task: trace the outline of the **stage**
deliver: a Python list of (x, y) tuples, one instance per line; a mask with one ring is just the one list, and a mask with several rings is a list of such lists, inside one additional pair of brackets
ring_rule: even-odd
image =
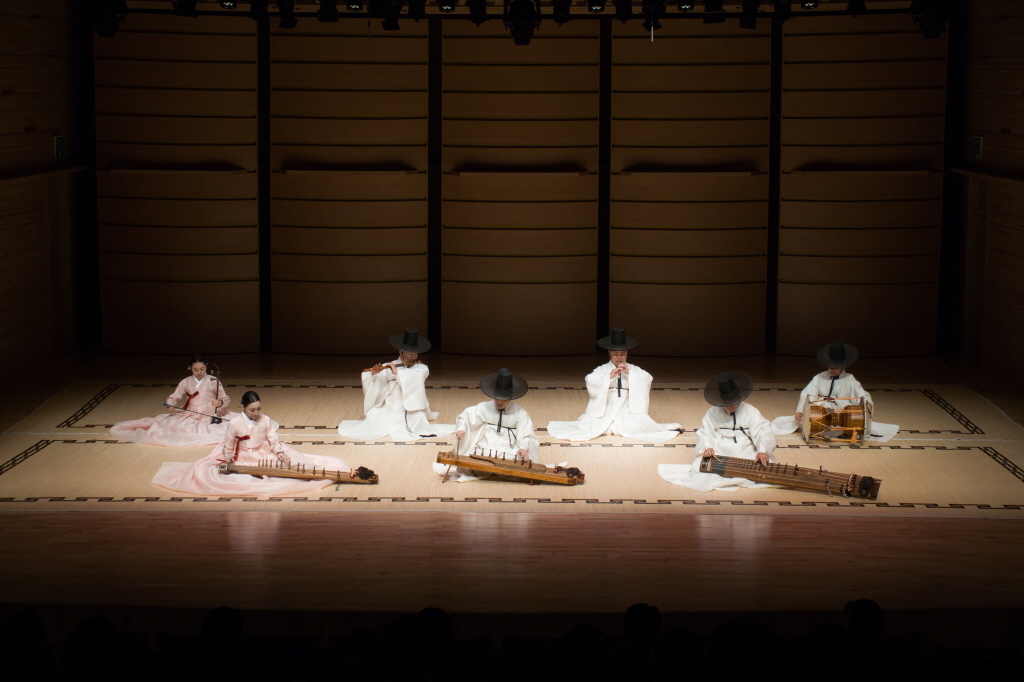
[[(338, 421), (362, 416), (358, 371), (368, 359), (274, 355), (219, 358), (235, 404), (245, 390), (257, 390), (284, 440), (300, 451), (334, 455), (379, 473), (377, 486), (332, 485), (305, 497), (196, 498), (153, 487), (150, 480), (163, 461), (195, 461), (211, 449), (132, 445), (111, 441), (105, 430), (116, 421), (155, 414), (182, 374), (175, 359), (105, 355), (81, 359), (36, 382), (38, 409), (6, 408), (0, 468), (0, 537), (10, 558), (2, 565), (3, 603), (100, 604), (141, 607), (205, 608), (225, 604), (248, 609), (395, 612), (435, 605), (460, 613), (594, 613), (619, 611), (640, 600), (658, 604), (665, 611), (826, 611), (863, 596), (894, 609), (1022, 607), (1024, 556), (1024, 428), (1015, 420), (1021, 403), (988, 388), (984, 372), (939, 360), (863, 360), (856, 373), (875, 398), (877, 420), (900, 424), (900, 433), (887, 443), (865, 446), (808, 446), (797, 436), (780, 437), (776, 461), (873, 476), (883, 481), (879, 499), (868, 501), (774, 489), (697, 493), (658, 478), (657, 464), (691, 462), (696, 430), (705, 409), (702, 377), (730, 367), (748, 371), (757, 382), (750, 400), (769, 419), (792, 412), (799, 390), (815, 369), (810, 358), (695, 359), (630, 358), (656, 375), (650, 410), (656, 421), (682, 423), (685, 432), (663, 445), (645, 445), (607, 436), (586, 444), (556, 443), (541, 430), (541, 462), (576, 465), (588, 475), (582, 486), (529, 485), (508, 481), (442, 482), (429, 465), (451, 438), (404, 444), (348, 442), (335, 433)], [(427, 391), (440, 423), (452, 423), (461, 409), (484, 399), (473, 378), (508, 364), (528, 379), (533, 389), (521, 402), (542, 429), (550, 419), (575, 419), (587, 401), (581, 377), (598, 362), (593, 357), (537, 358), (426, 357), (432, 369)]]

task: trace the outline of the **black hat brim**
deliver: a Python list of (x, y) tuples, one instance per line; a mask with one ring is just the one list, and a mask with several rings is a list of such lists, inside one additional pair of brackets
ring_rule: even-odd
[(512, 380), (512, 391), (506, 395), (497, 390), (496, 386), (498, 375), (497, 371), (482, 378), (480, 382), (480, 390), (489, 397), (500, 400), (515, 400), (525, 395), (529, 389), (528, 385), (522, 377), (513, 373), (511, 376)]
[[(752, 379), (743, 372), (731, 371), (717, 375), (708, 382), (704, 390), (704, 396), (706, 401), (713, 406), (724, 407), (738, 404), (744, 401), (752, 393), (753, 387)], [(739, 396), (728, 400), (724, 399), (719, 389), (719, 382), (731, 377), (739, 389)]]
[(418, 337), (418, 343), (414, 346), (404, 343), (404, 334), (400, 333), (390, 337), (389, 342), (392, 347), (398, 350), (407, 352), (424, 353), (430, 350), (432, 346), (429, 340), (421, 336)]
[[(831, 344), (827, 344), (818, 351), (816, 355), (818, 363), (823, 367), (827, 368), (830, 364), (834, 364), (830, 359), (830, 352)], [(845, 367), (851, 366), (859, 357), (859, 351), (854, 347), (848, 344), (844, 343), (844, 347), (846, 359), (844, 360), (843, 365)]]
[(611, 342), (611, 336), (601, 338), (597, 341), (597, 345), (602, 348), (609, 350), (629, 350), (639, 345), (639, 341), (635, 338), (626, 336), (624, 344), (615, 344)]

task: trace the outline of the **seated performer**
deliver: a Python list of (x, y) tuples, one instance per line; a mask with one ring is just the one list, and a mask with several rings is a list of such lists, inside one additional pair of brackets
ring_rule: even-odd
[(712, 405), (705, 414), (701, 427), (697, 430), (696, 457), (691, 465), (659, 465), (659, 473), (664, 479), (681, 486), (704, 492), (717, 489), (733, 489), (737, 487), (755, 487), (763, 485), (741, 478), (725, 478), (716, 474), (699, 472), (701, 460), (708, 456), (721, 456), (754, 460), (765, 466), (771, 461), (776, 442), (770, 424), (755, 407), (745, 402), (753, 388), (751, 378), (742, 372), (732, 371), (719, 374), (708, 383), (704, 390), (705, 400)]
[[(202, 356), (194, 355), (189, 362), (190, 376), (181, 381), (174, 392), (166, 399), (168, 414), (117, 423), (108, 431), (114, 439), (136, 443), (183, 447), (213, 445), (222, 442), (226, 433), (229, 397), (217, 377), (207, 374), (207, 362)], [(211, 416), (226, 417), (222, 423), (213, 424)], [(185, 401), (176, 409), (180, 400)]]
[(261, 461), (276, 459), (284, 465), (305, 464), (309, 466), (345, 472), (351, 469), (343, 460), (334, 457), (299, 453), (278, 439), (276, 422), (263, 413), (259, 395), (249, 390), (242, 398), (243, 413), (234, 415), (228, 423), (227, 433), (222, 445), (217, 446), (210, 454), (194, 463), (176, 462), (165, 462), (152, 481), (155, 485), (178, 492), (199, 495), (251, 495), (274, 496), (316, 491), (330, 484), (329, 480), (306, 480), (276, 477), (261, 477), (244, 474), (225, 474), (218, 471), (219, 464), (233, 461), (243, 465), (259, 465)]
[(425, 390), (425, 382), (430, 373), (427, 366), (419, 361), (418, 355), (431, 349), (430, 341), (419, 336), (415, 328), (407, 328), (404, 333), (390, 337), (389, 343), (400, 352), (398, 359), (384, 364), (379, 363), (362, 373), (361, 380), (364, 393), (365, 420), (344, 420), (338, 427), (339, 434), (349, 438), (367, 441), (389, 436), (392, 441), (404, 442), (433, 437), (444, 437), (454, 432), (454, 425), (432, 424), (428, 421), (437, 418), (437, 413), (431, 412)]
[[(525, 395), (529, 390), (526, 382), (505, 367), (497, 372), (486, 376), (480, 382), (480, 390), (492, 399), (467, 408), (457, 417), (455, 452), (460, 455), (479, 453), (484, 455), (501, 456), (537, 461), (540, 443), (535, 435), (532, 419), (526, 411), (513, 401)], [(462, 468), (449, 472), (449, 465), (434, 463), (434, 469), (440, 476), (449, 473), (448, 480), (465, 481), (487, 478), (490, 474)]]
[(637, 366), (627, 363), (628, 351), (638, 345), (638, 340), (626, 336), (622, 328), (613, 328), (610, 336), (597, 340), (597, 345), (608, 350), (609, 362), (596, 368), (585, 378), (590, 400), (583, 415), (575, 422), (552, 421), (548, 425), (548, 433), (554, 438), (575, 441), (586, 441), (606, 434), (617, 435), (652, 443), (663, 443), (678, 435), (679, 424), (656, 424), (648, 413), (652, 375)]

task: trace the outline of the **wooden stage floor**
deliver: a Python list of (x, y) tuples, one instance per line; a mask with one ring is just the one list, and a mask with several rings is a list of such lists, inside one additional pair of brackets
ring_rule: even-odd
[[(727, 514), (588, 513), (523, 511), (186, 511), (162, 510), (102, 511), (95, 507), (64, 511), (29, 505), (33, 511), (0, 510), (0, 604), (106, 605), (132, 607), (206, 608), (225, 605), (248, 609), (404, 612), (434, 604), (455, 613), (609, 613), (640, 601), (656, 604), (664, 611), (829, 611), (855, 598), (873, 598), (889, 610), (1024, 608), (1024, 521), (998, 518), (949, 518), (947, 514), (920, 518), (769, 514), (753, 506)], [(181, 378), (180, 358), (97, 355), (65, 361), (32, 377), (27, 389), (0, 401), (0, 425), (9, 429), (70, 383), (170, 383)], [(955, 360), (929, 359), (863, 359), (854, 369), (867, 388), (886, 385), (953, 385), (969, 387), (994, 402), (1009, 434), (1023, 421), (1024, 405), (998, 377)], [(218, 357), (228, 385), (256, 382), (354, 381), (367, 358), (252, 355)], [(743, 369), (760, 382), (803, 383), (817, 368), (807, 358), (637, 359), (661, 383), (693, 383), (725, 369)], [(499, 358), (428, 356), (434, 381), (467, 382), (507, 365), (536, 383), (580, 382), (597, 357)], [(943, 437), (965, 442), (973, 435)], [(1, 460), (14, 455), (4, 447)]]

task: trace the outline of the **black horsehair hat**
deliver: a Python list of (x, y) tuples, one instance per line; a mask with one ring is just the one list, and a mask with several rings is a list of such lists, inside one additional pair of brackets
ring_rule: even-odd
[(513, 373), (507, 368), (502, 368), (498, 372), (490, 374), (480, 380), (480, 389), (489, 397), (500, 400), (515, 400), (525, 395), (529, 389), (527, 383), (519, 376)]
[(743, 372), (735, 371), (729, 371), (717, 375), (708, 382), (704, 390), (705, 400), (713, 406), (723, 407), (739, 404), (749, 396), (753, 388), (753, 384), (751, 378)]
[(431, 343), (428, 339), (420, 337), (417, 329), (409, 327), (403, 333), (394, 335), (389, 338), (390, 345), (398, 350), (408, 352), (423, 353), (429, 351), (431, 347)]
[(620, 328), (613, 328), (610, 335), (602, 338), (597, 341), (597, 345), (608, 350), (628, 350), (635, 347), (640, 343), (636, 338), (626, 336), (624, 329)]
[(818, 350), (816, 356), (820, 365), (826, 368), (830, 366), (846, 367), (852, 365), (859, 357), (859, 352), (855, 347), (840, 341), (835, 341), (830, 344), (827, 344)]

